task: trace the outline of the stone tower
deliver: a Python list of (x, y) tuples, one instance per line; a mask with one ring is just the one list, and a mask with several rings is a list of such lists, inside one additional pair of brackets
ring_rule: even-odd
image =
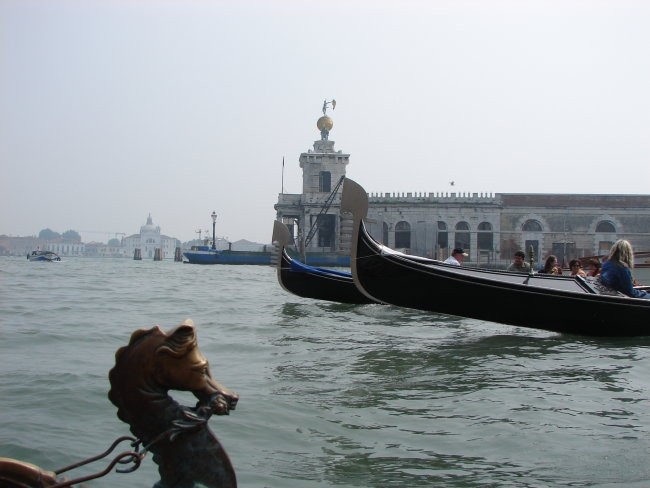
[(303, 174), (302, 195), (281, 194), (275, 208), (277, 212), (277, 218), (292, 228), (301, 252), (339, 252), (341, 187), (339, 184), (346, 173), (346, 167), (349, 162), (349, 155), (335, 150), (333, 141), (328, 138), (334, 124), (332, 118), (327, 115), (327, 109), (331, 106), (333, 110), (337, 102), (325, 100), (322, 110), (323, 114), (317, 121), (316, 125), (322, 137), (314, 142), (313, 147), (299, 156), (299, 164)]

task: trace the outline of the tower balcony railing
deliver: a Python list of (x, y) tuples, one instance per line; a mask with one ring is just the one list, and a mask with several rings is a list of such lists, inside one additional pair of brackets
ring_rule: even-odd
[(300, 205), (301, 201), (302, 194), (290, 194), (280, 193), (278, 200), (278, 205)]

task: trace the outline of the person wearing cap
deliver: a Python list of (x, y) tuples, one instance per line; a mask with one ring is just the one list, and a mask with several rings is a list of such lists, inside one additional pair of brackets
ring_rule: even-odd
[(511, 272), (526, 273), (530, 273), (530, 267), (529, 263), (525, 262), (525, 253), (520, 250), (515, 252), (513, 261), (507, 269), (507, 271)]
[(444, 263), (453, 265), (460, 266), (463, 261), (464, 257), (468, 256), (468, 254), (464, 252), (463, 248), (455, 248), (452, 252), (451, 256), (446, 259)]

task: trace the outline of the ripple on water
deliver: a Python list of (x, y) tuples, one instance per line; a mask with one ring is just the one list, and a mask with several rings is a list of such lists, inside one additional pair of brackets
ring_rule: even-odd
[[(413, 487), (558, 486), (639, 486), (650, 477), (645, 457), (650, 447), (648, 407), (650, 358), (650, 338), (613, 340), (575, 337), (381, 305), (344, 305), (293, 297), (280, 288), (272, 268), (245, 266), (198, 266), (167, 262), (78, 259), (55, 266), (28, 266), (24, 259), (0, 258), (0, 426), (0, 456), (17, 457), (53, 469), (103, 451), (113, 439), (128, 432), (107, 398), (109, 369), (113, 367), (115, 351), (127, 343), (133, 330), (159, 324), (167, 330), (189, 317), (196, 322), (200, 347), (209, 360), (214, 377), (241, 395), (239, 406), (230, 416), (210, 419), (210, 424), (236, 466), (240, 487), (405, 486)], [(157, 478), (155, 464), (147, 458), (141, 469), (127, 476), (112, 474), (91, 484), (96, 488), (119, 486), (150, 487)], [(173, 393), (184, 404), (193, 404), (190, 394)]]

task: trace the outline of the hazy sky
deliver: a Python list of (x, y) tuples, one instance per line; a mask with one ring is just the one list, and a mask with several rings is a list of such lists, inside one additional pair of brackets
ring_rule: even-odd
[(196, 237), (196, 229), (211, 229), (211, 211), (217, 211), (217, 236), (270, 243), (275, 204), (282, 185), (282, 161), (285, 157), (284, 190), (300, 194), (302, 182), (298, 159), (321, 136), (315, 126), (325, 98), (337, 101), (330, 138), (342, 152), (351, 154), (348, 174), (371, 192), (471, 192), (646, 193), (650, 191), (650, 1), (640, 0), (476, 0), (324, 1), (74, 0), (0, 0), (0, 234), (32, 235), (47, 227), (59, 232), (77, 230), (85, 241), (107, 241), (115, 232), (137, 233), (149, 214), (165, 234), (186, 241)]

